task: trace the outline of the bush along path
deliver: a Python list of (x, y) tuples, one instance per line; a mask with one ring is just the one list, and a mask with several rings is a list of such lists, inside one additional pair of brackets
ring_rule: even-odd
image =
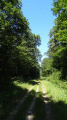
[(33, 89), (33, 85), (28, 91), (28, 93), (21, 99), (17, 105), (12, 111), (11, 113), (10, 111), (10, 113), (6, 120), (14, 120), (14, 118), (17, 113), (21, 107), (21, 105), (22, 105), (29, 94), (29, 92)]
[(53, 113), (52, 115), (52, 110), (50, 105), (49, 98), (48, 99), (47, 94), (45, 88), (43, 84), (43, 81), (41, 81), (42, 85), (42, 89), (43, 95), (45, 106), (46, 118), (46, 120), (54, 120)]
[(37, 87), (36, 92), (31, 104), (30, 105), (27, 111), (26, 120), (33, 120), (34, 115), (33, 117), (33, 111), (36, 99), (38, 90), (38, 85)]

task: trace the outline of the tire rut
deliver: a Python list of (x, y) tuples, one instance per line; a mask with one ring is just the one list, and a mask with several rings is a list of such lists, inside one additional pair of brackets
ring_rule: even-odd
[(46, 120), (54, 120), (51, 108), (48, 97), (47, 97), (45, 88), (44, 87), (43, 82), (41, 82), (42, 84), (42, 89), (43, 95), (45, 106), (46, 118)]
[(35, 104), (36, 99), (38, 90), (38, 85), (36, 91), (35, 96), (32, 101), (32, 102), (29, 107), (27, 111), (26, 119), (24, 120), (33, 120), (34, 115), (33, 117), (33, 111)]

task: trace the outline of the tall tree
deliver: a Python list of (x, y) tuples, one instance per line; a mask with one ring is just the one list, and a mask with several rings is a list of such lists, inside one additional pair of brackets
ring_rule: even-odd
[(49, 48), (48, 52), (49, 56), (53, 58), (53, 65), (56, 69), (61, 70), (62, 74), (62, 77), (65, 78), (67, 74), (67, 0), (53, 0), (53, 6), (52, 10), (54, 15), (56, 15), (56, 18), (54, 22), (55, 22), (55, 25), (50, 32)]
[[(38, 66), (38, 60), (37, 62), (38, 57), (36, 56), (40, 53), (37, 52), (37, 45), (40, 45), (40, 38), (37, 34), (37, 36), (33, 34), (32, 33), (29, 27), (29, 24), (27, 20), (24, 16), (21, 10), (21, 6), (22, 6), (20, 1), (18, 0), (1, 0), (1, 5), (0, 3), (1, 7), (0, 5), (1, 8), (0, 13), (0, 24), (1, 28), (0, 33), (0, 60), (1, 66), (0, 70), (1, 74), (1, 77), (5, 78), (6, 81), (8, 77), (11, 76), (17, 75), (21, 75), (25, 76), (30, 74), (30, 71), (29, 73), (31, 66), (32, 68), (32, 62), (33, 64), (37, 63)], [(33, 62), (34, 60), (35, 62)]]
[(52, 66), (52, 61), (54, 61), (50, 58), (44, 58), (41, 65), (41, 72), (42, 76), (46, 76), (50, 75), (53, 71), (54, 68)]

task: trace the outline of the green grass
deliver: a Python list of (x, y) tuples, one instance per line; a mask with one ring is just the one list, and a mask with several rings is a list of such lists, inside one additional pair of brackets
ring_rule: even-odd
[(29, 89), (30, 88), (32, 87), (32, 84), (21, 82), (22, 83), (18, 82), (16, 82), (16, 81), (12, 83), (6, 86), (7, 85), (2, 86), (0, 89), (0, 118), (1, 120), (5, 120), (10, 112), (12, 111), (14, 107), (15, 107), (22, 97), (24, 97), (24, 96), (27, 92)]
[(46, 88), (48, 98), (49, 96), (50, 103), (52, 107), (55, 119), (58, 120), (67, 120), (67, 83), (66, 85), (67, 82), (65, 82), (58, 80), (56, 81), (52, 80), (54, 81), (47, 79), (50, 77), (46, 77), (48, 78), (45, 78), (45, 80), (43, 80), (44, 85)]
[(27, 82), (20, 82), (14, 81), (14, 84), (20, 87), (20, 88), (27, 89), (29, 90), (32, 86), (32, 84), (30, 84)]
[(45, 120), (46, 118), (45, 107), (44, 100), (43, 96), (41, 82), (39, 85), (39, 92), (37, 93), (36, 104), (35, 102), (34, 112), (34, 116), (33, 120)]
[(24, 102), (24, 103), (21, 107), (21, 109), (20, 109), (15, 117), (15, 120), (25, 120), (26, 114), (29, 107), (35, 95), (35, 90), (36, 92), (37, 85), (35, 85), (33, 89), (32, 89)]

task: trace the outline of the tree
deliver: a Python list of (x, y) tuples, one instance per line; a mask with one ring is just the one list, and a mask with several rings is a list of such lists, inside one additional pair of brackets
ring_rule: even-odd
[[(35, 75), (35, 72), (32, 73), (31, 71), (35, 71), (33, 70), (35, 66), (35, 69), (39, 68), (38, 69), (39, 72), (40, 70), (38, 60), (40, 60), (41, 56), (41, 55), (38, 49), (37, 48), (36, 41), (35, 37), (34, 40), (31, 35), (31, 38), (29, 34), (28, 33), (29, 37), (29, 39), (27, 35), (27, 40), (25, 36), (25, 39), (24, 37), (22, 43), (18, 46), (17, 47), (18, 54), (16, 51), (17, 54), (15, 58), (16, 65), (17, 69), (17, 74), (23, 76), (24, 78), (33, 77), (34, 79)], [(37, 77), (39, 73), (36, 71), (36, 77)], [(15, 57), (15, 53), (14, 51), (14, 55)], [(34, 35), (31, 33), (30, 33), (30, 34)]]
[[(35, 66), (38, 66), (38, 60), (40, 58), (38, 58), (40, 54), (38, 48), (37, 50), (37, 45), (40, 45), (41, 39), (40, 41), (40, 36), (38, 35), (34, 35), (31, 31), (29, 27), (29, 24), (27, 20), (24, 16), (21, 10), (21, 6), (22, 6), (20, 1), (18, 0), (1, 0), (1, 8), (0, 17), (1, 15), (0, 20), (0, 27), (1, 25), (0, 36), (1, 39), (0, 44), (0, 56), (1, 70), (0, 68), (1, 76), (3, 79), (4, 77), (6, 81), (10, 81), (9, 80), (8, 78), (13, 76), (22, 75), (24, 78), (24, 76), (28, 77), (30, 74), (30, 70), (32, 67), (32, 63), (34, 67)], [(36, 63), (37, 65), (35, 65)], [(36, 68), (37, 70), (37, 67)]]
[(50, 36), (49, 44), (49, 48), (48, 52), (49, 58), (50, 56), (53, 60), (53, 65), (52, 63), (53, 67), (54, 67), (59, 70), (61, 70), (62, 74), (62, 77), (65, 79), (67, 72), (67, 1), (65, 0), (53, 0), (53, 6), (52, 10), (54, 15), (56, 15), (56, 18), (54, 22), (55, 22), (55, 25), (50, 32), (49, 36)]
[(28, 29), (29, 29), (27, 20), (26, 19), (22, 14), (20, 9), (21, 7), (19, 1), (17, 0), (17, 3), (16, 1), (12, 2), (9, 0), (10, 1), (5, 0), (7, 1), (1, 1), (1, 14), (0, 12), (1, 18), (0, 18), (1, 20), (1, 24), (0, 22), (1, 27), (0, 38), (1, 38), (0, 47), (1, 55), (0, 53), (1, 57), (0, 55), (1, 60), (0, 58), (1, 64), (1, 75), (6, 76), (8, 76), (9, 71), (8, 67), (10, 63), (9, 64), (10, 57), (12, 60), (12, 52), (16, 47), (18, 45), (21, 43), (23, 35), (25, 34)]
[(41, 65), (41, 72), (42, 76), (46, 76), (45, 77), (49, 75), (53, 72), (52, 61), (52, 59), (50, 58), (44, 58)]

